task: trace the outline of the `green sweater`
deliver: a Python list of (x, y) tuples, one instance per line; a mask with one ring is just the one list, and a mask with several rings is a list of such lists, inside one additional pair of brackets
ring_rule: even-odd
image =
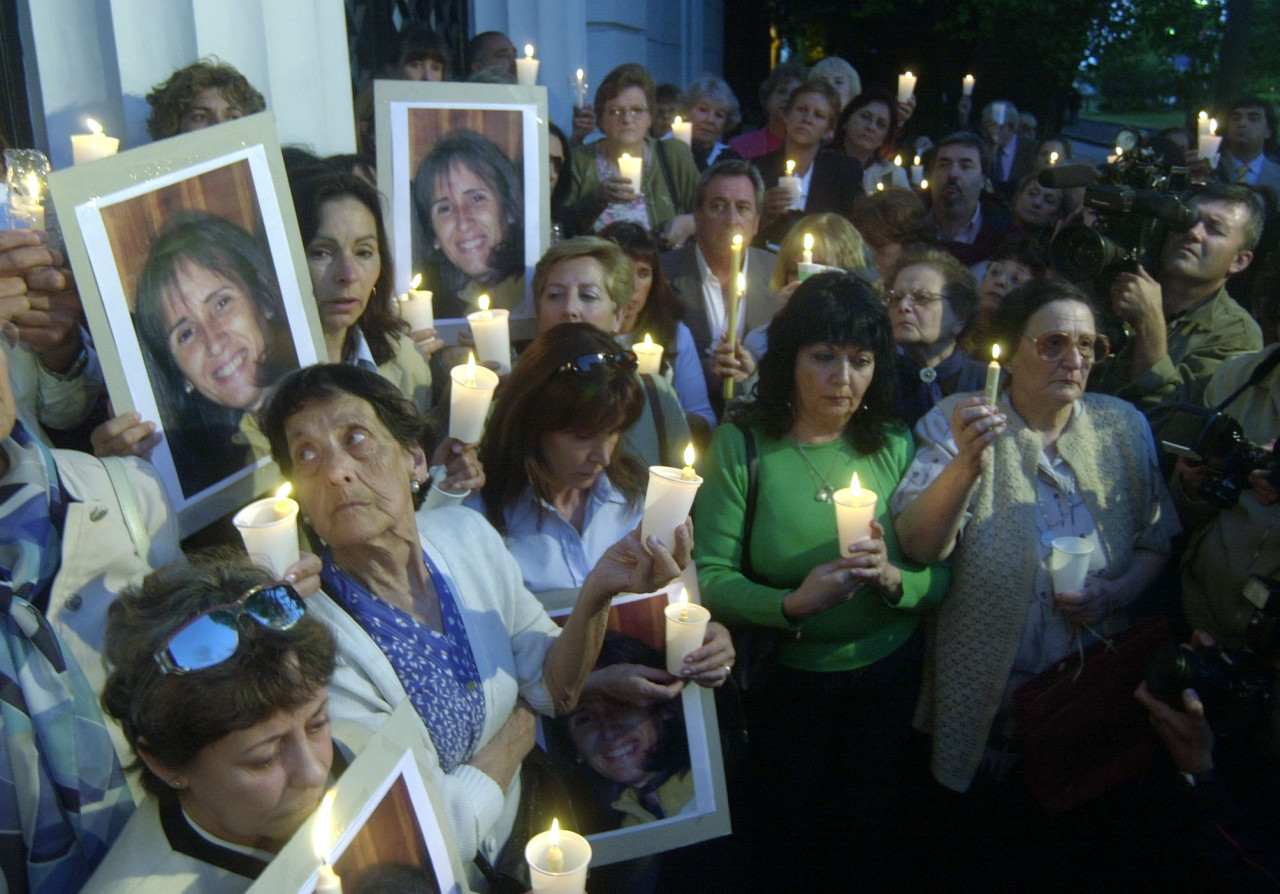
[[(866, 666), (892, 653), (912, 635), (924, 610), (940, 602), (948, 590), (949, 573), (944, 566), (922, 566), (905, 561), (898, 546), (887, 502), (915, 456), (912, 439), (904, 427), (893, 428), (883, 449), (870, 456), (859, 456), (843, 437), (829, 444), (805, 447), (755, 434), (758, 460), (758, 496), (751, 540), (751, 562), (757, 583), (742, 575), (742, 538), (748, 479), (744, 435), (734, 424), (724, 424), (716, 430), (702, 486), (695, 505), (695, 551), (702, 599), (715, 619), (732, 627), (759, 626), (785, 630), (777, 652), (783, 665), (811, 671), (844, 671)], [(813, 568), (839, 558), (834, 505), (813, 499), (820, 485), (799, 453), (803, 449), (821, 474), (834, 467), (829, 479), (834, 488), (846, 487), (855, 470), (862, 485), (879, 495), (875, 517), (884, 527), (889, 559), (902, 570), (903, 595), (897, 606), (888, 605), (876, 587), (866, 585), (849, 600), (793, 627), (782, 614), (783, 597), (798, 587)]]

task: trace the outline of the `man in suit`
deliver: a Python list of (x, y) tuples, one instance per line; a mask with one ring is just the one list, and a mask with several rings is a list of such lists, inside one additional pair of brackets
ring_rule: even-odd
[(1275, 135), (1276, 115), (1270, 104), (1258, 96), (1242, 96), (1235, 101), (1229, 111), (1222, 157), (1218, 169), (1219, 178), (1228, 183), (1268, 188), (1276, 194), (1273, 198), (1280, 198), (1280, 165), (1266, 156), (1264, 150), (1268, 141)]
[(998, 101), (987, 105), (982, 112), (982, 129), (988, 144), (988, 152), (992, 159), (989, 175), (994, 191), (1010, 202), (1020, 180), (1033, 170), (1036, 159), (1037, 147), (1034, 142), (1018, 135), (1020, 116), (1013, 103), (1006, 101)]
[(739, 309), (738, 340), (748, 331), (770, 321), (776, 311), (776, 298), (769, 285), (776, 257), (770, 252), (749, 247), (758, 227), (765, 185), (754, 165), (741, 160), (727, 160), (715, 164), (702, 174), (695, 196), (695, 238), (683, 247), (663, 254), (660, 261), (666, 279), (686, 307), (684, 321), (691, 331), (701, 359), (713, 406), (724, 388), (715, 370), (714, 349), (727, 331), (734, 277), (733, 236), (742, 235), (746, 290)]

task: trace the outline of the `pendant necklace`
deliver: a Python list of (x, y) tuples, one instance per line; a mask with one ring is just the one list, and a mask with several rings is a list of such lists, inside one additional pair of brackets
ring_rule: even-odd
[(831, 503), (833, 498), (834, 490), (829, 481), (840, 459), (840, 455), (838, 447), (830, 469), (823, 477), (803, 448), (798, 443), (792, 442), (795, 447), (808, 467), (813, 480), (820, 485), (814, 495), (815, 502)]

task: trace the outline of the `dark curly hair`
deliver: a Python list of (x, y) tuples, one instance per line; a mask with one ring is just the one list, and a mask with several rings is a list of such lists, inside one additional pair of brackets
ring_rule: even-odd
[(167, 81), (154, 87), (146, 99), (153, 110), (147, 122), (147, 129), (153, 141), (177, 135), (182, 117), (188, 110), (197, 95), (208, 88), (218, 88), (229, 104), (239, 107), (245, 116), (265, 110), (265, 98), (238, 70), (214, 57), (207, 57), (173, 73)]
[(886, 308), (868, 284), (849, 274), (824, 273), (805, 280), (769, 326), (769, 349), (760, 361), (753, 399), (736, 412), (739, 420), (773, 438), (782, 438), (794, 426), (795, 370), (801, 349), (819, 343), (856, 347), (873, 353), (876, 369), (857, 410), (845, 429), (845, 437), (858, 452), (867, 456), (883, 447), (889, 430), (903, 427), (897, 416), (894, 378), (895, 344)]
[(684, 304), (667, 283), (660, 261), (659, 244), (645, 227), (631, 221), (615, 221), (602, 228), (597, 235), (613, 241), (621, 247), (633, 264), (638, 262), (648, 264), (652, 272), (651, 286), (645, 305), (638, 313), (631, 334), (636, 342), (641, 341), (646, 333), (651, 334), (656, 343), (665, 345), (662, 367), (673, 366), (676, 353), (676, 330), (678, 321), (684, 316)]

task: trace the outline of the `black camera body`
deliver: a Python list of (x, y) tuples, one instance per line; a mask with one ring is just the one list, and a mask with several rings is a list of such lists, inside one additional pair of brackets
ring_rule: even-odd
[(1269, 667), (1257, 657), (1242, 650), (1230, 650), (1217, 645), (1211, 647), (1170, 644), (1157, 651), (1146, 668), (1145, 681), (1151, 692), (1176, 710), (1184, 710), (1182, 691), (1188, 688), (1195, 689), (1205, 707), (1205, 716), (1216, 737), (1223, 740), (1247, 738), (1257, 732), (1265, 721), (1274, 703), (1274, 676)]
[(1200, 489), (1202, 498), (1221, 509), (1228, 509), (1236, 504), (1242, 491), (1249, 487), (1248, 476), (1257, 469), (1269, 470), (1271, 483), (1280, 486), (1280, 469), (1275, 456), (1247, 439), (1239, 423), (1225, 413), (1196, 405), (1179, 404), (1162, 426), (1159, 435), (1163, 448), (1196, 463), (1207, 465), (1211, 473)]

